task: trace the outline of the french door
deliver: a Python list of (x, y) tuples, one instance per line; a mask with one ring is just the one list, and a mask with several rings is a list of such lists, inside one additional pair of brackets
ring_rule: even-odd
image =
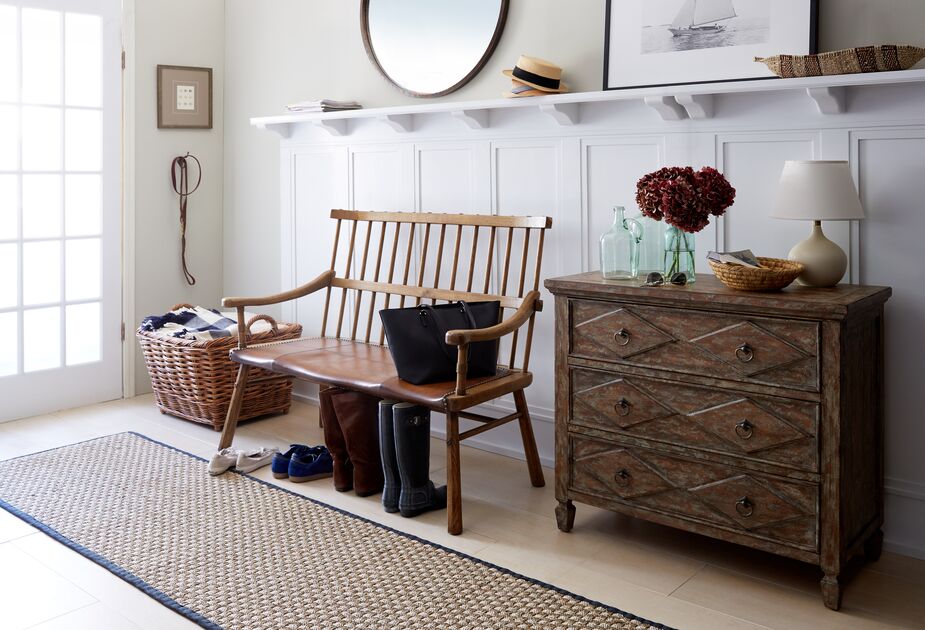
[(122, 393), (121, 331), (121, 0), (0, 0), (0, 421), (116, 398)]

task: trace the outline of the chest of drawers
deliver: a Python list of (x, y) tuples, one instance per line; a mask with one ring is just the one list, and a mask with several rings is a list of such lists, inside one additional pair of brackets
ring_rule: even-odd
[(840, 604), (839, 575), (847, 560), (859, 553), (875, 561), (882, 545), (883, 501), (883, 310), (892, 290), (882, 287), (841, 286), (827, 290), (795, 286), (778, 293), (748, 293), (729, 290), (711, 276), (702, 275), (690, 286), (642, 288), (636, 282), (606, 281), (595, 272), (545, 281), (556, 299), (556, 514), (560, 530), (572, 530), (577, 501), (820, 565), (823, 602), (835, 610)]

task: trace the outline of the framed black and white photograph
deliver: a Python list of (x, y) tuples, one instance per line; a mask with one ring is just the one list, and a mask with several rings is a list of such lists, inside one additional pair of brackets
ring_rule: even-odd
[(803, 55), (816, 53), (818, 0), (607, 0), (604, 71), (604, 89), (609, 89), (771, 78), (775, 76), (766, 66), (755, 62), (753, 58), (784, 54)]

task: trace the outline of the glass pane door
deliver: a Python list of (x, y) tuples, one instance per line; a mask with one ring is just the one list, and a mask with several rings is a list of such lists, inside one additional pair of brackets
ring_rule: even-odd
[(120, 2), (113, 0), (0, 0), (0, 421), (115, 398), (121, 395), (121, 320), (120, 195), (121, 127)]

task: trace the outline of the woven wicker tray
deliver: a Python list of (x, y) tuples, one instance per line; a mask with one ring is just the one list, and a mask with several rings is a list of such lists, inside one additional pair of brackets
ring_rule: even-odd
[(861, 47), (805, 56), (779, 55), (765, 58), (755, 57), (755, 61), (763, 63), (773, 72), (782, 78), (791, 78), (907, 70), (925, 58), (925, 48), (911, 46), (884, 45)]
[(805, 267), (802, 263), (781, 259), (758, 257), (761, 268), (753, 268), (739, 265), (716, 262), (708, 259), (709, 264), (717, 278), (729, 288), (748, 291), (773, 291), (782, 289), (789, 285), (804, 271)]

